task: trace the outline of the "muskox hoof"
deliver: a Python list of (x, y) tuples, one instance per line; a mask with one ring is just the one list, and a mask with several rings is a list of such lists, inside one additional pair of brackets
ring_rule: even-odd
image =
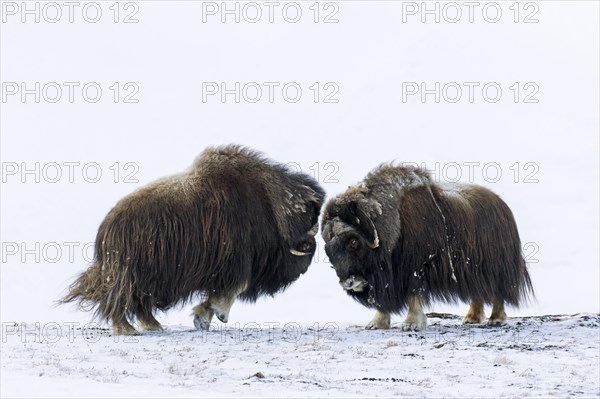
[(506, 320), (505, 319), (495, 318), (490, 318), (488, 321), (488, 326), (492, 327), (496, 327), (505, 325), (506, 324)]
[(204, 331), (208, 331), (210, 327), (210, 320), (207, 318), (196, 314), (194, 317), (194, 326), (199, 330)]
[(463, 324), (480, 324), (484, 321), (483, 317), (479, 317), (475, 316), (471, 317), (468, 316), (463, 319)]
[(414, 331), (425, 330), (427, 325), (426, 321), (424, 322), (407, 322), (405, 321), (402, 325), (401, 329), (404, 331)]
[(365, 329), (375, 330), (376, 329), (390, 329), (391, 325), (391, 319), (390, 314), (378, 310), (373, 319), (366, 325)]
[(425, 330), (427, 325), (427, 318), (425, 314), (421, 312), (410, 312), (407, 317), (403, 323), (401, 327), (403, 331), (410, 331)]
[(138, 332), (130, 325), (113, 325), (113, 334), (116, 335), (138, 335)]
[(164, 329), (159, 323), (158, 325), (154, 324), (145, 324), (141, 323), (141, 326), (144, 331), (164, 331)]
[(373, 321), (370, 321), (365, 327), (365, 329), (371, 330), (384, 329), (390, 329), (390, 323), (381, 323)]

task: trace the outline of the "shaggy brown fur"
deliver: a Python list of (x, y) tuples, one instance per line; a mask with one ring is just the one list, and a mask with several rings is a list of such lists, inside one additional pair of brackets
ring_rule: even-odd
[[(473, 301), (475, 306), (467, 321), (479, 320), (482, 316), (482, 304), (494, 304), (495, 311), (489, 323), (500, 324), (506, 317), (503, 306), (505, 302), (517, 307), (528, 294), (534, 293), (521, 251), (521, 245), (514, 217), (506, 204), (490, 190), (479, 186), (458, 184), (446, 185), (434, 183), (424, 169), (385, 164), (372, 171), (361, 184), (350, 188), (343, 194), (329, 201), (322, 218), (322, 233), (326, 244), (325, 249), (342, 284), (349, 294), (365, 306), (372, 307), (384, 314), (400, 312), (409, 304), (409, 327), (423, 327), (426, 319), (421, 308), (436, 299), (446, 301)], [(370, 326), (375, 328), (384, 317), (379, 313)]]
[[(160, 329), (160, 324), (152, 317), (155, 309), (166, 310), (174, 305), (184, 303), (196, 295), (207, 298), (206, 307), (210, 308), (212, 303), (219, 303), (227, 312), (238, 293), (241, 299), (253, 301), (262, 294), (274, 294), (288, 286), (307, 270), (315, 250), (316, 223), (324, 198), (324, 192), (312, 178), (265, 159), (257, 152), (238, 146), (227, 146), (204, 150), (187, 172), (160, 180), (138, 190), (121, 200), (108, 214), (99, 227), (95, 245), (95, 261), (73, 284), (63, 303), (77, 300), (87, 309), (94, 309), (101, 318), (111, 320), (117, 332), (128, 333), (135, 331), (129, 323), (135, 316), (145, 329)], [(197, 328), (208, 328), (212, 314), (212, 309), (203, 320), (194, 320)], [(217, 309), (217, 316), (225, 322), (228, 317)]]

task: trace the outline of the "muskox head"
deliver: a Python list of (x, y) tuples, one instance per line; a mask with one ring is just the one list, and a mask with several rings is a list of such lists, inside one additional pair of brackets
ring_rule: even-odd
[(325, 192), (311, 176), (294, 170), (284, 165), (264, 161), (258, 164), (252, 164), (252, 171), (245, 174), (245, 178), (261, 184), (252, 186), (266, 195), (267, 200), (257, 205), (271, 208), (261, 213), (268, 216), (266, 220), (255, 219), (257, 223), (264, 225), (265, 235), (256, 238), (257, 242), (265, 241), (265, 250), (258, 250), (256, 256), (271, 256), (254, 263), (268, 265), (263, 269), (258, 269), (253, 272), (260, 282), (257, 287), (249, 287), (249, 293), (260, 291), (272, 294), (280, 290), (295, 280), (309, 268), (316, 250), (315, 236), (318, 231), (318, 220), (325, 196)]
[[(308, 268), (316, 251), (316, 242), (315, 237), (318, 231), (318, 219), (323, 202), (324, 194), (320, 188), (310, 182), (303, 182), (298, 187), (297, 195), (291, 195), (288, 201), (293, 201), (294, 205), (290, 208), (286, 208), (289, 215), (284, 219), (277, 220), (285, 220), (285, 226), (282, 234), (285, 250), (285, 262), (293, 275), (296, 271), (296, 276), (289, 276), (294, 278), (305, 272)], [(298, 178), (304, 176), (295, 176)]]
[(325, 250), (343, 288), (350, 293), (364, 291), (368, 285), (367, 280), (368, 266), (372, 263), (376, 253), (380, 248), (380, 238), (374, 221), (381, 213), (381, 205), (375, 200), (366, 196), (366, 188), (359, 186), (350, 188), (345, 194), (331, 200), (327, 205), (322, 222), (322, 234), (326, 244)]

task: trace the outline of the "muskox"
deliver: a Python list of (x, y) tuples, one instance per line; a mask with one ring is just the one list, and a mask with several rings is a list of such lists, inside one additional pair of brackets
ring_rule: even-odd
[(375, 317), (366, 327), (373, 329), (390, 327), (390, 314), (402, 312), (408, 306), (408, 314), (402, 327), (406, 330), (426, 328), (427, 319), (422, 308), (434, 300), (470, 302), (471, 306), (464, 320), (465, 323), (481, 323), (484, 319), (484, 303), (493, 305), (488, 325), (502, 325), (506, 321), (505, 303), (518, 307), (533, 292), (532, 285), (521, 250), (520, 239), (512, 212), (503, 200), (491, 191), (481, 186), (460, 184), (439, 184), (434, 182), (426, 170), (409, 166), (399, 166), (384, 164), (369, 173), (363, 181), (327, 203), (322, 219), (322, 234), (326, 244), (325, 250), (345, 292), (364, 305), (377, 310)]
[(323, 189), (311, 177), (266, 159), (259, 153), (243, 147), (230, 145), (206, 150), (196, 159), (188, 171), (152, 183), (125, 197), (111, 210), (100, 225), (95, 242), (95, 256), (92, 264), (70, 287), (70, 291), (60, 302), (78, 301), (85, 310), (95, 309), (97, 316), (112, 322), (115, 332), (123, 334), (136, 333), (131, 323), (135, 317), (144, 330), (161, 330), (161, 325), (154, 317), (155, 310), (165, 310), (198, 297), (203, 302), (193, 308), (194, 324), (198, 329), (207, 330), (214, 314), (223, 322), (227, 322), (230, 309), (235, 299), (254, 301), (261, 295), (272, 295), (284, 289), (306, 271), (310, 264), (316, 248), (315, 238), (318, 228), (318, 219), (325, 195)]

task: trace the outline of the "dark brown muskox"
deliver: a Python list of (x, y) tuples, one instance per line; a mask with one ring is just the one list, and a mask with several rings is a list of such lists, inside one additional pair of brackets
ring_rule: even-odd
[(518, 306), (533, 290), (524, 259), (515, 220), (509, 208), (496, 194), (485, 188), (473, 185), (453, 184), (443, 185), (434, 183), (426, 171), (418, 168), (385, 164), (370, 172), (363, 182), (328, 202), (322, 220), (322, 234), (326, 243), (325, 250), (346, 292), (365, 306), (377, 309), (376, 315), (366, 328), (390, 328), (390, 314), (400, 312), (408, 305), (408, 314), (402, 329), (426, 328), (426, 317), (421, 308), (435, 299), (446, 301), (471, 301), (471, 307), (465, 318), (464, 323), (482, 323), (484, 316), (483, 304), (492, 304), (493, 308), (489, 321), (490, 325), (504, 324), (506, 317), (503, 304)]
[(162, 329), (152, 313), (157, 309), (165, 310), (199, 296), (206, 300), (194, 308), (194, 324), (199, 329), (208, 329), (214, 313), (223, 322), (227, 322), (229, 311), (236, 297), (253, 302), (261, 295), (277, 293), (296, 280), (309, 266), (315, 251), (315, 235), (318, 228), (318, 218), (324, 199), (324, 192), (312, 178), (265, 159), (258, 153), (239, 146), (228, 146), (204, 150), (187, 172), (157, 181), (134, 192), (118, 202), (100, 225), (95, 244), (95, 261), (71, 286), (69, 293), (61, 302), (78, 301), (89, 310), (95, 308), (97, 316), (112, 321), (116, 333), (135, 333), (130, 323), (135, 316), (143, 329), (150, 330)]

